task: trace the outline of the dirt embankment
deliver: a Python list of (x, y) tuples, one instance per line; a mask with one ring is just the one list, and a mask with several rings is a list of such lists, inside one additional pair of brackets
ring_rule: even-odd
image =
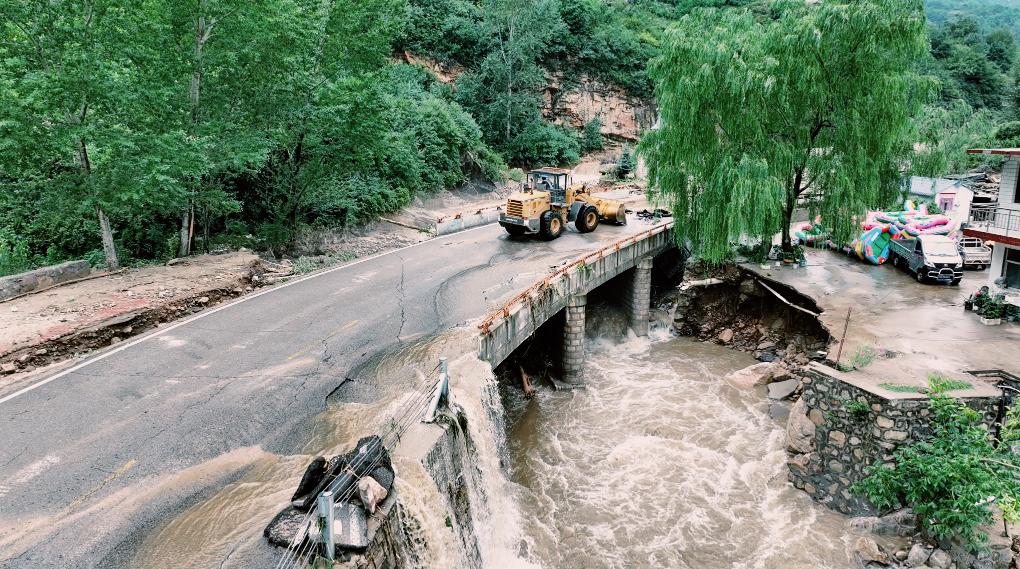
[(179, 261), (171, 266), (156, 266), (134, 269), (50, 289), (0, 303), (0, 329), (5, 330), (0, 342), (0, 371), (4, 375), (26, 372), (98, 348), (107, 346), (150, 329), (161, 323), (177, 319), (228, 299), (250, 292), (265, 281), (265, 271), (270, 269), (248, 250), (220, 255), (203, 255)]
[(706, 267), (694, 265), (688, 269), (684, 284), (661, 301), (675, 306), (674, 328), (679, 334), (717, 342), (750, 353), (763, 362), (779, 361), (786, 369), (795, 370), (813, 360), (825, 360), (832, 336), (815, 315), (822, 312), (813, 301), (790, 287), (774, 281), (766, 281), (759, 276), (732, 265), (720, 267)]

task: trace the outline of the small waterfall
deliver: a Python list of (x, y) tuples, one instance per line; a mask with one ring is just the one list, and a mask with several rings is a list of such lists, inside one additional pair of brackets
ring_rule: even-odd
[(466, 419), (467, 433), (458, 439), (464, 442), (463, 471), (466, 477), (471, 516), (482, 569), (536, 569), (540, 567), (523, 558), (520, 549), (523, 542), (521, 514), (516, 497), (516, 488), (507, 478), (503, 466), (507, 457), (503, 406), (499, 396), (496, 380), (488, 363), (479, 359), (472, 353), (453, 361), (450, 366), (452, 380), (451, 387), (453, 404), (460, 408)]
[(424, 460), (406, 458), (397, 463), (397, 488), (401, 513), (399, 555), (402, 566), (418, 569), (536, 569), (540, 567), (524, 559), (520, 551), (525, 543), (516, 487), (506, 477), (504, 466), (507, 462), (504, 412), (496, 381), (489, 364), (468, 353), (449, 363), (451, 379), (451, 415), (441, 419), (448, 427), (447, 437), (433, 447)]

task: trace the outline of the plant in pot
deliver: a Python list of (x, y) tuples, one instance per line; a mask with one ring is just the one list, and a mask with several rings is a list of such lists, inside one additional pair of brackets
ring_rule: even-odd
[(788, 251), (783, 250), (782, 256), (782, 260), (783, 264), (788, 266), (794, 264), (796, 260), (796, 246)]
[(794, 254), (796, 261), (800, 267), (806, 267), (807, 263), (804, 246), (798, 245), (794, 247)]
[(995, 297), (989, 299), (983, 303), (979, 313), (982, 324), (989, 325), (997, 325), (1001, 323), (1001, 319), (1005, 312), (1005, 305), (1000, 294)]

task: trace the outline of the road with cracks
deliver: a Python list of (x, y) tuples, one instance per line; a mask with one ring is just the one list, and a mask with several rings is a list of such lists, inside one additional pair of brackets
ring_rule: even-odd
[[(195, 505), (241, 475), (265, 454), (293, 455), (309, 435), (311, 419), (324, 410), (327, 398), (353, 371), (385, 353), (471, 321), (548, 273), (551, 267), (650, 227), (633, 219), (627, 227), (602, 226), (592, 234), (567, 233), (553, 242), (510, 239), (495, 225), (447, 236), (373, 257), (245, 297), (117, 346), (46, 378), (0, 403), (0, 566), (8, 568), (128, 567), (136, 544), (185, 509)], [(371, 384), (338, 396), (372, 398)]]

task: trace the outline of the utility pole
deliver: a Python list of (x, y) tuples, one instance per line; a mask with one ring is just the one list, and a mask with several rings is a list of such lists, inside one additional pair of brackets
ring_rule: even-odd
[(839, 364), (845, 341), (849, 324), (851, 317), (852, 307), (848, 307), (847, 315), (843, 332), (839, 347), (835, 364), (837, 371), (839, 368)]

